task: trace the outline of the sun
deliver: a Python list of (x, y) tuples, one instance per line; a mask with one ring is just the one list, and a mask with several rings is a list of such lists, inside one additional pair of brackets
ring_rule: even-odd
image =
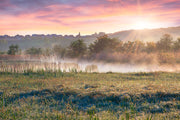
[(138, 21), (135, 25), (135, 29), (142, 29), (149, 28), (151, 26), (150, 23), (149, 23), (145, 21)]
[(149, 20), (143, 19), (137, 19), (134, 23), (133, 28), (136, 29), (146, 29), (151, 28), (149, 29), (154, 28), (160, 27), (158, 25), (153, 22)]

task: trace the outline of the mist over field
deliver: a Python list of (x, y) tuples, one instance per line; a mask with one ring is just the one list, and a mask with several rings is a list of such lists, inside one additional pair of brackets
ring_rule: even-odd
[[(151, 63), (119, 63), (112, 63), (96, 61), (78, 60), (70, 59), (58, 60), (58, 61), (50, 59), (46, 61), (49, 61), (50, 63), (53, 62), (56, 64), (61, 63), (77, 63), (80, 68), (80, 70), (85, 71), (86, 66), (91, 65), (96, 65), (98, 69), (97, 73), (98, 72), (103, 73), (111, 72), (118, 73), (126, 73), (143, 72), (159, 72), (157, 71), (166, 72), (175, 72), (179, 73), (180, 71), (180, 65), (178, 64), (167, 64)], [(91, 72), (97, 72), (92, 70)]]
[[(41, 56), (40, 58), (34, 57), (36, 58), (33, 58), (29, 56), (24, 56), (22, 57), (10, 59), (5, 61), (1, 59), (0, 61), (1, 61), (0, 65), (7, 65), (13, 69), (17, 69), (18, 72), (19, 67), (16, 66), (20, 66), (25, 68), (23, 69), (26, 70), (32, 68), (36, 71), (39, 70), (54, 70), (52, 71), (60, 70), (68, 72), (75, 70), (78, 72), (87, 72), (94, 73), (92, 72), (105, 73), (111, 72), (116, 73), (126, 73), (145, 72), (160, 72), (158, 71), (165, 72), (175, 72), (179, 73), (180, 71), (180, 64), (174, 63), (169, 63), (163, 64), (159, 63), (156, 57), (151, 56), (147, 63), (147, 58), (144, 62), (141, 57), (138, 62), (134, 60), (129, 61), (131, 62), (126, 62), (122, 63), (115, 61), (117, 62), (106, 62), (102, 60), (100, 61), (95, 60), (79, 59), (63, 58), (63, 59), (56, 56)], [(93, 66), (97, 66), (95, 68), (91, 67)], [(28, 65), (32, 67), (27, 67)], [(90, 68), (86, 68), (89, 66), (90, 66)]]
[[(94, 60), (89, 60), (75, 59), (65, 58), (63, 59), (56, 56), (49, 56), (40, 58), (40, 60), (36, 59), (34, 59), (34, 61), (38, 61), (44, 63), (52, 63), (56, 65), (61, 64), (67, 63), (72, 64), (72, 63), (77, 64), (80, 69), (78, 70), (81, 71), (85, 71), (86, 66), (90, 65), (94, 65), (97, 66), (98, 70), (93, 71), (93, 70), (88, 72), (98, 72), (102, 73), (111, 72), (123, 73), (146, 72), (156, 72), (160, 71), (165, 72), (180, 72), (180, 64), (174, 63), (167, 63), (163, 64), (159, 63), (156, 56), (155, 55), (151, 55), (148, 59), (141, 60), (144, 58), (139, 58), (139, 61), (136, 61), (134, 57), (129, 63), (128, 61), (123, 63), (117, 61), (115, 62), (109, 62), (101, 60), (97, 61), (96, 59)], [(68, 66), (70, 67), (66, 69), (68, 70), (72, 66)]]

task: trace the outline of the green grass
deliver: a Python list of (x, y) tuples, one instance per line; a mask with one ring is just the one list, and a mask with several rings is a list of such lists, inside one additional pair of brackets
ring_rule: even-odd
[(80, 73), (74, 72), (68, 73), (64, 73), (60, 71), (52, 72), (39, 71), (37, 72), (28, 71), (24, 73), (20, 73), (0, 72), (0, 119), (53, 119), (63, 120), (65, 119), (69, 120), (74, 119), (96, 120), (103, 119), (107, 120), (114, 119), (126, 120), (131, 119), (154, 120), (169, 119), (167, 120), (180, 119), (180, 73), (166, 73), (162, 72), (148, 73), (124, 73), (126, 74), (118, 73)]

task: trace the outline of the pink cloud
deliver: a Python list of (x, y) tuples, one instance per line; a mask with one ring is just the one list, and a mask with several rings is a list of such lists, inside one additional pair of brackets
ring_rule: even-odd
[[(85, 33), (92, 33), (98, 31), (103, 31), (108, 32), (121, 30), (124, 28), (131, 28), (131, 23), (138, 17), (142, 17), (147, 18), (152, 21), (157, 23), (162, 22), (165, 24), (168, 23), (173, 23), (180, 26), (180, 23), (176, 23), (178, 19), (179, 21), (180, 7), (178, 8), (180, 4), (177, 0), (165, 0), (159, 1), (151, 0), (153, 1), (143, 0), (139, 0), (139, 2), (130, 0), (125, 1), (121, 0), (106, 0), (98, 1), (92, 0), (93, 4), (89, 5), (90, 1), (81, 0), (86, 2), (84, 4), (80, 3), (76, 3), (77, 5), (65, 3), (63, 4), (54, 4), (46, 5), (37, 9), (36, 11), (31, 10), (28, 12), (19, 12), (22, 14), (14, 15), (8, 14), (9, 11), (4, 10), (8, 13), (1, 15), (0, 27), (0, 34), (8, 33), (10, 31), (24, 31), (22, 30), (29, 31), (45, 31), (49, 32), (56, 31), (54, 32), (60, 31), (72, 33), (78, 32), (82, 30)], [(4, 8), (1, 6), (9, 6), (17, 8), (17, 6), (13, 5), (6, 1), (0, 4), (0, 8)]]

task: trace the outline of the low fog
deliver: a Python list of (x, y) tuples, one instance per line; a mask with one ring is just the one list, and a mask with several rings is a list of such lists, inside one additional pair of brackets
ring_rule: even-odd
[[(155, 58), (151, 58), (154, 59), (149, 63), (115, 63), (99, 61), (84, 60), (74, 59), (69, 59), (67, 58), (61, 59), (55, 56), (50, 56), (52, 57), (45, 57), (41, 58), (39, 62), (44, 63), (48, 63), (52, 64), (52, 62), (55, 66), (61, 64), (61, 65), (65, 64), (69, 65), (67, 66), (65, 71), (67, 71), (74, 68), (72, 67), (74, 66), (70, 66), (74, 64), (78, 65), (77, 71), (89, 72), (98, 72), (102, 73), (111, 72), (125, 73), (138, 72), (155, 72), (159, 71), (166, 72), (179, 72), (180, 70), (180, 65), (178, 64), (161, 64), (156, 61)], [(91, 66), (93, 65), (97, 66), (97, 69), (90, 68), (92, 69), (90, 70), (86, 71), (87, 66)], [(74, 67), (75, 69), (77, 68), (75, 67)], [(36, 61), (38, 60), (33, 60)], [(61, 70), (63, 70), (62, 68)]]
[(8, 60), (1, 60), (0, 63), (0, 71), (11, 71), (22, 72), (28, 70), (38, 71), (39, 70), (50, 70), (55, 71), (60, 70), (64, 72), (73, 72), (71, 71), (80, 72), (91, 72), (89, 73), (96, 72), (102, 73), (111, 72), (125, 73), (140, 72), (155, 72), (159, 71), (166, 72), (180, 72), (180, 65), (178, 64), (161, 64), (156, 61), (155, 58), (152, 58), (152, 61), (151, 61), (144, 63), (137, 63), (133, 62), (127, 63), (109, 62), (93, 60), (71, 59), (66, 58), (62, 59), (56, 56), (42, 56), (39, 58), (35, 58), (29, 57), (28, 59), (27, 55), (25, 58), (19, 58)]

